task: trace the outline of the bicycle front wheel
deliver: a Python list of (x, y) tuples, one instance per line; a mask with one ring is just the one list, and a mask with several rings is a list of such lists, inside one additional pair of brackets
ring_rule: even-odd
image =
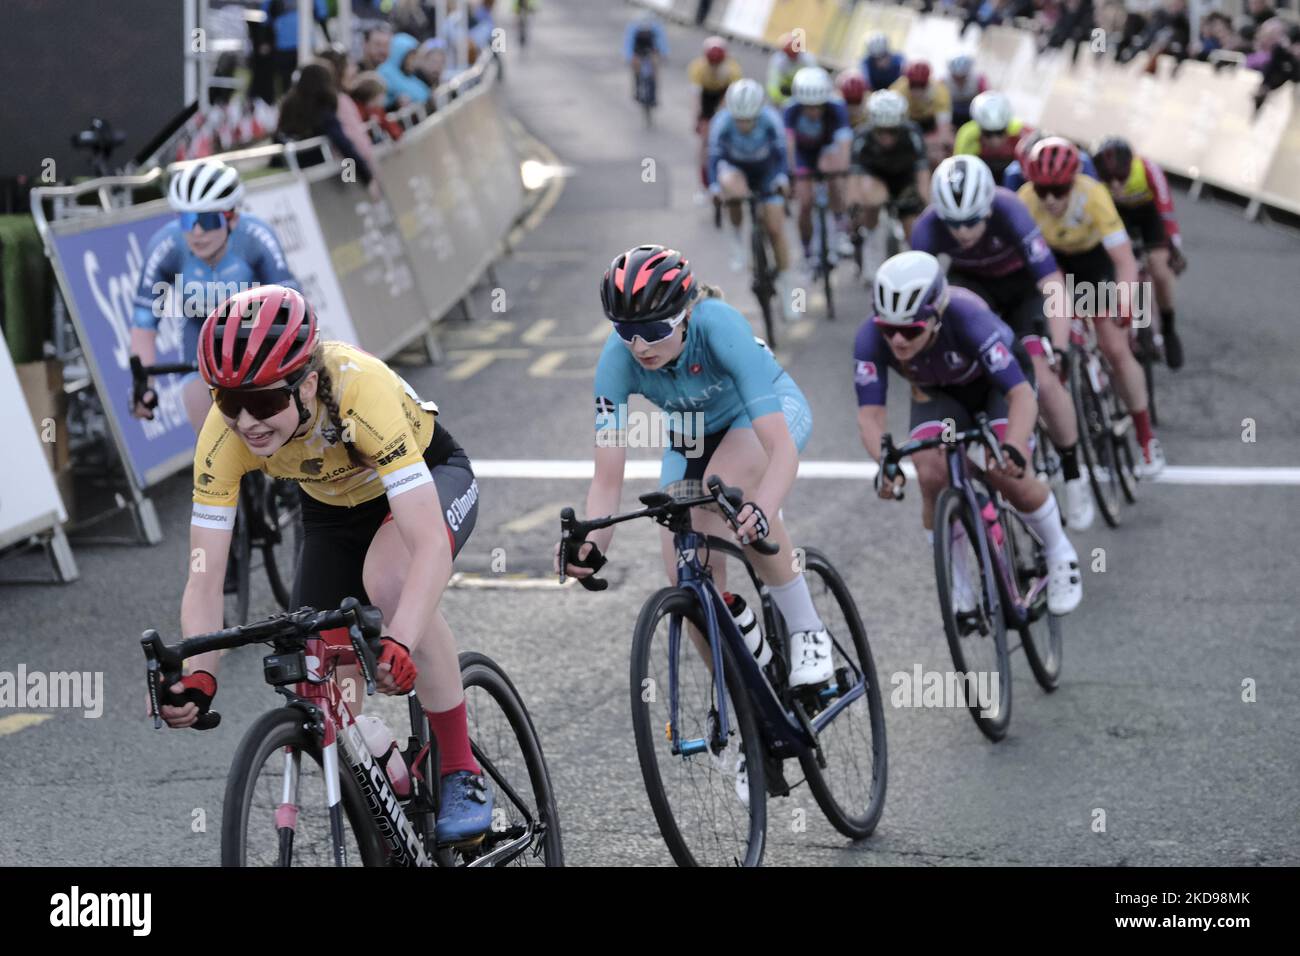
[[(635, 630), (631, 661), (631, 698), (634, 732), (642, 774), (655, 818), (673, 859), (681, 866), (759, 866), (766, 836), (766, 800), (763, 747), (753, 710), (728, 649), (724, 646), (724, 697), (719, 699), (708, 652), (703, 612), (694, 593), (683, 588), (664, 588), (643, 606)], [(728, 733), (721, 733), (720, 708), (726, 706)], [(670, 701), (677, 697), (677, 726), (672, 726)]]
[(503, 670), (493, 660), (479, 653), (462, 653), (460, 659), (471, 747), (494, 791), (493, 824), (484, 841), (472, 850), (456, 850), (463, 862), (497, 866), (563, 866), (560, 825), (554, 792), (536, 729), (518, 692)]
[(227, 779), (221, 831), (222, 866), (329, 866), (338, 864), (331, 828), (331, 815), (339, 814), (347, 865), (383, 866), (388, 857), (356, 781), (346, 767), (340, 767), (341, 808), (329, 809), (323, 758), (316, 738), (306, 730), (304, 713), (293, 707), (284, 707), (264, 713), (247, 731), (237, 750)]
[(832, 640), (832, 661), (835, 675), (829, 686), (816, 690), (817, 712), (834, 706), (841, 696), (861, 685), (863, 692), (819, 731), (818, 742), (826, 765), (821, 767), (813, 753), (800, 758), (810, 789), (830, 824), (850, 839), (863, 839), (873, 832), (884, 806), (887, 777), (887, 753), (883, 701), (865, 629), (849, 589), (829, 560), (819, 551), (804, 548), (805, 576), (815, 607)]
[(993, 741), (1003, 739), (1009, 725), (1011, 709), (1011, 673), (1005, 621), (995, 581), (986, 580), (976, 537), (976, 520), (962, 492), (952, 487), (942, 490), (935, 507), (934, 534), (936, 577), (942, 618), (958, 679), (963, 682), (967, 706), (980, 731)]
[[(1045, 691), (1052, 691), (1058, 686), (1062, 665), (1063, 643), (1063, 626), (1061, 617), (1051, 614), (1046, 607), (1046, 589), (1040, 587), (1037, 596), (1028, 608), (1026, 621), (1017, 628), (1026, 659), (1036, 680)], [(1018, 513), (1009, 510), (1005, 515), (1004, 526), (1008, 532), (1007, 557), (1014, 571), (1019, 593), (1016, 597), (1023, 599), (1036, 584), (1047, 577), (1046, 561), (1041, 545)]]
[(1070, 384), (1079, 426), (1079, 444), (1088, 473), (1089, 482), (1099, 509), (1107, 525), (1114, 528), (1120, 524), (1120, 473), (1113, 436), (1111, 410), (1108, 402), (1099, 389), (1100, 363), (1096, 356), (1086, 352), (1078, 352), (1070, 370)]

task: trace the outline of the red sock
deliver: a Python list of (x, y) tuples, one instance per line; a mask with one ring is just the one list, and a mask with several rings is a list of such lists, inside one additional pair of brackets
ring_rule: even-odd
[(1141, 446), (1145, 448), (1154, 436), (1151, 427), (1149, 413), (1148, 409), (1131, 413), (1137, 437)]
[(438, 744), (440, 759), (440, 772), (443, 776), (457, 771), (466, 770), (479, 775), (483, 772), (474, 758), (469, 744), (466, 705), (463, 699), (460, 704), (449, 710), (437, 713), (426, 711), (432, 733)]

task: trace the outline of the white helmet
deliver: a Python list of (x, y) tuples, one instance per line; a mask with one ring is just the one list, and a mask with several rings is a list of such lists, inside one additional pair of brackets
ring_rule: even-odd
[(885, 55), (890, 52), (890, 42), (888, 36), (884, 33), (878, 32), (870, 36), (867, 42), (866, 48), (866, 52), (869, 57), (876, 57)]
[(918, 251), (907, 251), (894, 256), (883, 263), (876, 273), (874, 287), (874, 300), (876, 315), (885, 323), (899, 325), (928, 320), (937, 316), (947, 304), (947, 282), (939, 262), (932, 254)]
[(940, 217), (947, 221), (958, 222), (987, 217), (991, 210), (995, 192), (995, 184), (992, 172), (983, 160), (973, 155), (955, 155), (942, 161), (933, 173), (931, 193), (933, 206)]
[(957, 77), (963, 77), (969, 75), (974, 66), (974, 61), (973, 57), (967, 54), (960, 54), (950, 59), (948, 67), (950, 76)]
[(908, 104), (902, 94), (890, 89), (884, 89), (873, 92), (867, 101), (867, 114), (869, 122), (874, 127), (891, 128), (903, 126), (907, 118)]
[(173, 175), (169, 183), (168, 196), (170, 205), (179, 212), (200, 212), (227, 211), (235, 208), (244, 195), (244, 188), (237, 170), (221, 161), (213, 159), (204, 159), (183, 166)]
[(970, 113), (982, 131), (998, 132), (1006, 130), (1011, 121), (1011, 105), (1004, 93), (989, 91), (977, 95), (971, 102)]
[(725, 106), (734, 118), (745, 120), (757, 118), (764, 104), (765, 94), (762, 85), (753, 79), (745, 78), (732, 83), (728, 88), (725, 95)]
[(827, 71), (819, 66), (803, 67), (794, 75), (792, 87), (792, 97), (799, 105), (810, 106), (823, 105), (829, 101), (833, 94), (833, 83)]

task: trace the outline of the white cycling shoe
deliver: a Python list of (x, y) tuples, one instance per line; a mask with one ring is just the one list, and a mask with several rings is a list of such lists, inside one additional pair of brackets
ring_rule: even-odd
[(832, 644), (828, 633), (824, 628), (817, 631), (801, 631), (792, 633), (790, 637), (790, 650), (791, 670), (788, 683), (791, 688), (819, 684), (831, 679), (834, 672), (831, 656)]
[(1093, 524), (1095, 517), (1095, 508), (1093, 495), (1087, 479), (1080, 476), (1080, 478), (1065, 482), (1067, 525), (1070, 530), (1085, 530)]
[(1152, 438), (1141, 450), (1141, 460), (1137, 465), (1137, 470), (1140, 477), (1145, 478), (1153, 478), (1162, 473), (1166, 465), (1166, 460), (1158, 439)]
[(733, 232), (730, 241), (730, 255), (729, 264), (731, 271), (738, 273), (745, 271), (748, 265), (748, 249), (738, 233)]
[(1069, 557), (1050, 562), (1047, 592), (1047, 601), (1048, 609), (1051, 614), (1059, 616), (1067, 614), (1075, 610), (1081, 601), (1083, 591), (1081, 575), (1076, 557)]

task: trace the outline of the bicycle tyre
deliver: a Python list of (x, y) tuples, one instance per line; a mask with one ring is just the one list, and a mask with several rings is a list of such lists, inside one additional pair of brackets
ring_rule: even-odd
[[(1050, 692), (1058, 686), (1062, 667), (1063, 649), (1063, 630), (1062, 619), (1048, 611), (1046, 605), (1046, 589), (1040, 591), (1027, 621), (1016, 628), (1028, 663), (1035, 678), (1044, 691)], [(1004, 526), (1007, 531), (1005, 558), (1016, 571), (1016, 583), (1022, 594), (1033, 578), (1047, 575), (1046, 563), (1040, 546), (1018, 512), (1004, 512)]]
[[(652, 644), (660, 618), (674, 616), (693, 623), (702, 633), (707, 633), (703, 613), (694, 592), (684, 588), (667, 587), (654, 594), (643, 607), (636, 623), (632, 648), (630, 696), (637, 753), (648, 797), (662, 836), (675, 862), (682, 867), (700, 865), (676, 820), (659, 766), (659, 754), (666, 753), (662, 728), (652, 727), (649, 710), (642, 698), (644, 681), (654, 681), (651, 671)], [(766, 788), (764, 776), (764, 746), (748, 694), (735, 676), (738, 672), (729, 649), (723, 644), (724, 680), (732, 706), (731, 711), (735, 726), (739, 731), (748, 774), (748, 828), (742, 857), (732, 856), (737, 865), (752, 867), (760, 865), (765, 847), (766, 833)], [(697, 653), (683, 625), (682, 654)], [(670, 760), (686, 759), (668, 754)], [(735, 686), (740, 693), (730, 691)]]
[(828, 321), (835, 321), (835, 308), (832, 285), (832, 277), (833, 267), (831, 259), (830, 238), (828, 231), (828, 220), (826, 207), (818, 205), (818, 219), (820, 235), (820, 250), (819, 254), (821, 278), (823, 285), (826, 307), (826, 317)]
[(753, 264), (753, 290), (759, 303), (769, 348), (774, 351), (777, 347), (774, 311), (772, 305), (774, 290), (768, 267), (766, 245), (762, 223), (751, 221), (751, 241)]
[(1137, 447), (1136, 433), (1131, 416), (1123, 407), (1118, 395), (1111, 394), (1111, 416), (1113, 422), (1124, 421), (1124, 427), (1119, 429), (1112, 428), (1111, 437), (1113, 453), (1117, 466), (1119, 486), (1128, 504), (1136, 503), (1139, 480), (1136, 465), (1140, 453)]
[[(266, 536), (262, 551), (265, 569), (272, 592), (281, 609), (290, 610), (292, 584), (301, 560), (304, 534), (297, 488), (292, 483), (279, 480), (266, 481), (263, 496), (264, 507), (262, 513), (274, 527), (263, 529)], [(287, 565), (288, 574), (282, 572), (281, 565)]]
[[(473, 651), (459, 654), (462, 682), (467, 692), (474, 688), (480, 688), (488, 694), (505, 715), (524, 759), (529, 785), (535, 805), (531, 809), (546, 827), (533, 855), (542, 856), (546, 867), (564, 866), (560, 822), (553, 788), (537, 732), (527, 708), (514, 685), (501, 667), (489, 657)], [(504, 795), (497, 779), (485, 765), (484, 773), (493, 783), (498, 808)], [(483, 753), (484, 740), (476, 740), (471, 726), (471, 742), (478, 758)], [(519, 780), (508, 781), (516, 792), (520, 792)], [(496, 864), (503, 866), (514, 862), (517, 856)], [(478, 852), (491, 849), (490, 838)], [(488, 760), (492, 760), (493, 754), (486, 753)]]
[[(948, 530), (953, 520), (961, 523), (972, 546), (977, 541), (974, 520), (963, 494), (955, 488), (946, 488), (940, 493), (935, 507), (934, 530), (934, 557), (940, 608), (951, 654), (957, 672), (962, 675), (971, 673), (963, 643), (971, 634), (962, 632), (952, 597), (951, 560), (951, 538)], [(984, 572), (973, 549), (971, 555), (978, 569), (977, 614), (990, 632), (993, 641), (998, 681), (998, 710), (996, 716), (985, 716), (978, 700), (968, 702), (968, 708), (978, 728), (986, 737), (995, 742), (1004, 738), (1010, 723), (1012, 698), (1010, 661), (1006, 635), (1006, 621), (999, 601), (996, 607), (991, 606), (998, 597), (998, 586), (985, 581)]]
[[(813, 795), (826, 818), (841, 834), (856, 840), (871, 836), (883, 811), (887, 786), (887, 745), (883, 701), (866, 630), (850, 591), (838, 572), (823, 553), (813, 548), (804, 548), (805, 572), (822, 577), (838, 604), (851, 633), (851, 638), (866, 685), (867, 705), (871, 730), (872, 788), (865, 807), (860, 814), (846, 809), (835, 796), (823, 770), (812, 753), (801, 755), (801, 764)], [(833, 720), (822, 732), (835, 725)]]
[(240, 505), (237, 509), (228, 558), (235, 581), (235, 590), (232, 595), (226, 595), (233, 600), (225, 604), (225, 626), (235, 626), (247, 623), (251, 596), (251, 569), (252, 547), (248, 513), (251, 509), (251, 497), (241, 484)]
[[(222, 866), (246, 866), (246, 836), (256, 772), (275, 751), (288, 747), (298, 748), (324, 770), (318, 740), (306, 730), (304, 714), (295, 707), (283, 707), (263, 713), (249, 728), (237, 748), (228, 776), (223, 807), (221, 838)], [(339, 774), (345, 825), (350, 828), (364, 866), (384, 866), (388, 856), (356, 781), (340, 759)]]
[(1117, 528), (1120, 523), (1120, 479), (1114, 454), (1113, 425), (1108, 405), (1094, 388), (1086, 367), (1090, 356), (1085, 352), (1076, 352), (1070, 368), (1070, 389), (1078, 422), (1079, 444), (1087, 470), (1089, 482), (1099, 511), (1109, 528)]

